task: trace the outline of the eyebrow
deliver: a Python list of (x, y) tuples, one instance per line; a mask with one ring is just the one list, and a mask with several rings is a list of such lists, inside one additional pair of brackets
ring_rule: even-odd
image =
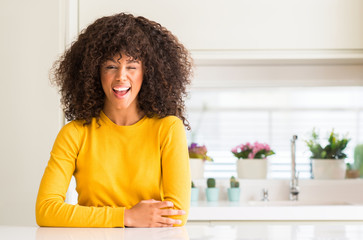
[[(138, 60), (133, 59), (129, 59), (128, 61), (127, 59), (127, 63), (136, 63), (140, 64), (140, 61)], [(118, 59), (117, 61), (112, 58), (107, 58), (106, 61), (111, 61), (115, 63), (119, 63)]]
[(140, 61), (139, 60), (131, 59), (126, 61), (128, 62), (126, 63), (136, 63), (140, 64)]

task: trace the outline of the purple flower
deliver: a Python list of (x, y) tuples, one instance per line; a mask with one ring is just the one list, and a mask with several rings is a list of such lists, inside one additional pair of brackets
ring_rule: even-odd
[(196, 143), (190, 143), (192, 144), (188, 147), (189, 155), (190, 158), (198, 158), (204, 160), (213, 161), (213, 159), (208, 156), (207, 155), (207, 149), (205, 145), (198, 146), (198, 144)]

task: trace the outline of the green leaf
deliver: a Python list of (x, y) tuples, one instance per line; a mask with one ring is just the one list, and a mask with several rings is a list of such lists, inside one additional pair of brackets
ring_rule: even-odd
[(311, 139), (304, 141), (311, 152), (311, 158), (332, 159), (343, 159), (347, 157), (345, 153), (343, 153), (343, 150), (347, 147), (347, 143), (351, 140), (346, 137), (347, 133), (341, 140), (338, 135), (339, 134), (334, 133), (334, 128), (330, 133), (330, 134), (328, 138), (328, 143), (326, 146), (322, 147), (319, 142), (319, 136), (315, 129), (316, 128), (314, 128), (311, 135)]

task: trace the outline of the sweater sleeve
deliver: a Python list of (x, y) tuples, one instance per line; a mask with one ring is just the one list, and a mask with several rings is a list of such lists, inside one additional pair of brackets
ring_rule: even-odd
[(180, 119), (175, 119), (175, 120), (169, 129), (163, 142), (161, 150), (162, 164), (162, 185), (164, 198), (163, 199), (174, 203), (174, 209), (184, 210), (187, 214), (180, 216), (167, 216), (169, 217), (182, 220), (182, 224), (177, 226), (181, 226), (186, 223), (190, 206), (190, 195), (191, 189), (190, 171), (188, 149), (184, 125)]
[(72, 176), (75, 170), (76, 159), (81, 145), (79, 133), (74, 122), (71, 122), (63, 127), (59, 133), (54, 144), (49, 161), (41, 181), (36, 202), (36, 221), (39, 226), (60, 227), (124, 227), (124, 207), (92, 207), (68, 204), (64, 202), (69, 184)]

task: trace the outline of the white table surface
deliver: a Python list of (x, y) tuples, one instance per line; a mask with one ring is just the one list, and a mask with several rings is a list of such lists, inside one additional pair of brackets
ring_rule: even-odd
[(186, 226), (178, 228), (154, 228), (150, 229), (144, 228), (128, 228), (124, 229), (120, 228), (53, 228), (26, 227), (12, 226), (0, 226), (0, 240), (87, 240), (130, 240), (146, 239), (151, 240), (187, 240), (185, 239), (198, 240), (204, 239), (213, 240), (274, 240), (359, 240), (363, 239), (363, 222), (236, 222), (234, 223), (204, 224), (187, 224)]

